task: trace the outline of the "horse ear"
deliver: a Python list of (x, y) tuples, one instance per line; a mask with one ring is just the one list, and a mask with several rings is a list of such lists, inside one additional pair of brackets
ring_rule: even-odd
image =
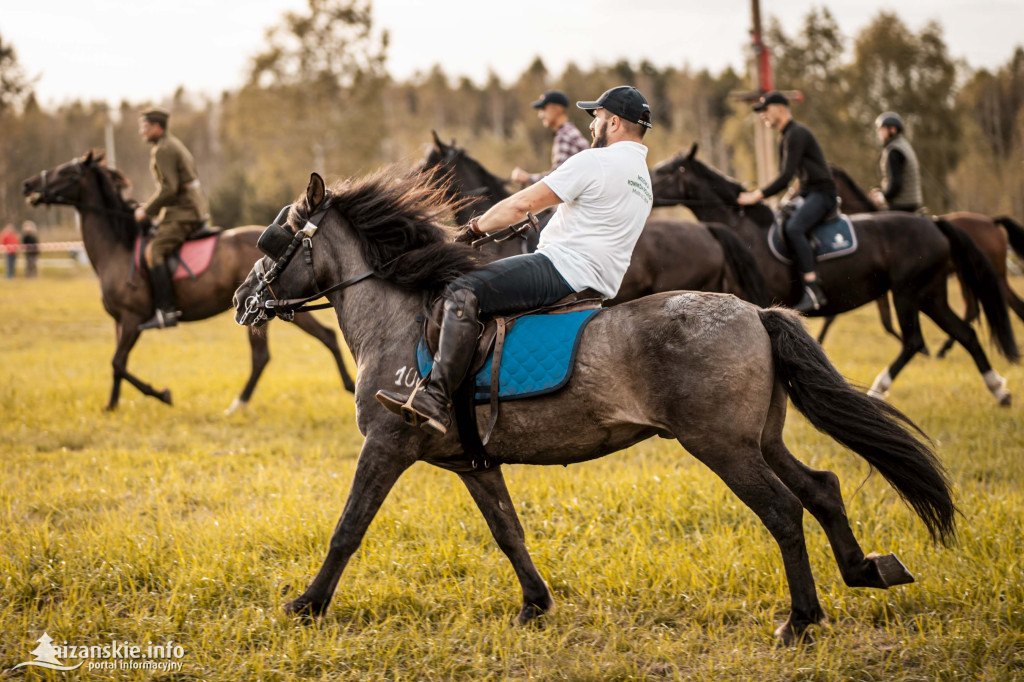
[(81, 162), (86, 165), (92, 163), (94, 155), (93, 150), (89, 150), (86, 155), (82, 158)]
[(689, 151), (686, 158), (688, 160), (693, 160), (697, 154), (698, 148), (698, 142), (693, 142)]
[(317, 172), (312, 172), (306, 192), (306, 200), (308, 212), (311, 213), (315, 212), (323, 202), (326, 194), (325, 183), (321, 176)]
[(435, 130), (431, 131), (434, 143), (438, 150), (443, 152), (446, 148), (446, 146), (440, 139)]

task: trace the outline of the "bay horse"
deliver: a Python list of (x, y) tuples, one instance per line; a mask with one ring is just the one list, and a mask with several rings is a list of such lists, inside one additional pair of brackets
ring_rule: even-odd
[[(770, 297), (765, 283), (747, 247), (724, 226), (652, 217), (647, 221), (634, 249), (630, 263), (616, 296), (606, 304), (613, 305), (655, 293), (674, 290), (686, 290), (731, 293), (763, 307), (770, 305)], [(444, 144), (434, 131), (433, 146), (420, 166), (421, 172), (431, 174), (449, 198), (457, 200), (456, 220), (462, 225), (508, 196), (505, 180), (494, 175), (455, 143)], [(531, 251), (537, 247), (535, 238), (531, 244), (517, 241)], [(495, 255), (502, 256), (515, 254), (506, 252)]]
[[(132, 216), (134, 206), (123, 198), (120, 189), (129, 183), (119, 172), (104, 166), (102, 152), (89, 151), (86, 155), (24, 180), (23, 191), (31, 205), (54, 204), (74, 206), (80, 214), (82, 240), (91, 265), (99, 278), (104, 309), (115, 320), (117, 345), (113, 359), (113, 383), (106, 411), (114, 410), (118, 405), (122, 380), (126, 380), (143, 393), (169, 405), (173, 402), (169, 388), (158, 391), (127, 370), (128, 355), (142, 334), (138, 326), (153, 314), (153, 303), (149, 288), (136, 272), (133, 263), (134, 243), (141, 229)], [(231, 295), (260, 254), (256, 244), (263, 228), (249, 226), (221, 231), (208, 269), (194, 278), (175, 280), (174, 286), (177, 303), (182, 311), (181, 321), (194, 321), (209, 318), (231, 308)], [(251, 372), (246, 384), (226, 411), (233, 412), (247, 404), (270, 357), (266, 334), (249, 331), (248, 337), (251, 353)], [(294, 320), (296, 325), (325, 345), (333, 356), (346, 391), (353, 391), (355, 384), (346, 371), (335, 333), (307, 314), (298, 314)]]
[[(1020, 358), (1000, 284), (990, 262), (963, 232), (944, 219), (932, 219), (908, 213), (884, 212), (852, 216), (859, 244), (857, 251), (841, 258), (818, 262), (821, 282), (829, 303), (814, 316), (833, 316), (874, 301), (891, 290), (902, 334), (902, 347), (897, 359), (879, 374), (868, 393), (882, 399), (903, 367), (925, 346), (918, 315), (923, 312), (970, 353), (988, 389), (1003, 407), (1012, 401), (1004, 379), (994, 371), (973, 329), (949, 309), (947, 293), (947, 265), (952, 258), (967, 287), (981, 300), (998, 350), (1014, 363)], [(743, 185), (715, 171), (696, 158), (697, 144), (690, 149), (657, 165), (651, 172), (655, 206), (682, 204), (690, 208), (699, 219), (720, 221), (730, 226), (752, 251), (775, 300), (792, 305), (799, 299), (801, 283), (794, 269), (773, 256), (765, 238), (775, 216), (765, 203), (741, 207), (736, 201)]]
[[(730, 295), (668, 291), (604, 309), (593, 318), (580, 339), (574, 372), (563, 389), (541, 397), (505, 403), (488, 447), (489, 463), (468, 462), (454, 428), (441, 438), (411, 427), (376, 403), (375, 392), (409, 371), (414, 347), (423, 329), (417, 318), (440, 288), (477, 264), (472, 248), (451, 241), (451, 232), (440, 222), (448, 209), (443, 195), (425, 177), (387, 170), (328, 189), (314, 172), (304, 195), (282, 212), (293, 244), (307, 237), (313, 242), (313, 271), (286, 252), (259, 260), (234, 296), (238, 324), (262, 326), (275, 312), (326, 294), (359, 367), (355, 397), (357, 428), (365, 436), (347, 502), (332, 535), (324, 563), (306, 591), (285, 606), (286, 613), (313, 618), (325, 613), (347, 564), (396, 480), (414, 463), (422, 460), (456, 472), (476, 502), (496, 541), (513, 565), (524, 597), (514, 623), (523, 624), (554, 608), (551, 592), (532, 561), (502, 471), (502, 464), (566, 465), (605, 456), (654, 436), (673, 439), (717, 474), (766, 526), (779, 545), (791, 595), (791, 612), (775, 633), (785, 643), (796, 641), (825, 616), (816, 594), (802, 523), (804, 507), (823, 525), (844, 581), (851, 586), (884, 588), (914, 580), (893, 555), (864, 554), (847, 519), (836, 474), (807, 467), (789, 452), (783, 438), (788, 398), (818, 428), (863, 457), (899, 492), (939, 543), (954, 540), (956, 513), (949, 482), (930, 445), (912, 435), (913, 423), (895, 408), (851, 389), (790, 310), (760, 308)], [(478, 407), (485, 424), (488, 405)]]
[[(960, 211), (940, 216), (963, 231), (990, 261), (997, 275), (1002, 292), (1009, 307), (1024, 321), (1024, 303), (1009, 285), (1006, 261), (1009, 247), (1020, 257), (1024, 257), (1024, 226), (1008, 216), (991, 217), (976, 213)], [(831, 169), (844, 210), (850, 213), (873, 213), (879, 210), (864, 191), (844, 169), (832, 165)], [(970, 323), (979, 318), (980, 312), (977, 300), (961, 279), (961, 286), (966, 304), (965, 321)], [(948, 338), (936, 356), (943, 357), (954, 344), (954, 339)], [(819, 339), (823, 337), (832, 320), (828, 320)]]

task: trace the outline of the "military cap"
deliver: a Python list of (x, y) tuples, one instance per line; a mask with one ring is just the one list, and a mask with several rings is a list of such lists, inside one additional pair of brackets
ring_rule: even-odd
[(139, 115), (149, 123), (159, 124), (166, 129), (170, 114), (165, 109), (154, 107), (143, 111)]

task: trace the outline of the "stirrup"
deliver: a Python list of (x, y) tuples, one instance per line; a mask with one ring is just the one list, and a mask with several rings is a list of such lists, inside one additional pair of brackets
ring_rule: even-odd
[(161, 329), (176, 326), (181, 315), (181, 311), (165, 311), (158, 308), (155, 312), (154, 317), (144, 323), (139, 325), (138, 330)]
[(442, 435), (447, 434), (447, 428), (435, 419), (415, 409), (412, 403), (417, 394), (426, 385), (427, 379), (426, 377), (419, 381), (412, 392), (407, 398), (384, 391), (378, 391), (375, 396), (379, 403), (389, 411), (401, 417), (406, 424), (415, 427), (427, 427)]

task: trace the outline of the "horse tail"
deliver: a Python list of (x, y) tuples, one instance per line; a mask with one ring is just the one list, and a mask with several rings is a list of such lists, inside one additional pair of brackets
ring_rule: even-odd
[(914, 431), (928, 438), (906, 415), (884, 402), (867, 396), (851, 387), (830, 362), (821, 348), (805, 330), (796, 314), (778, 307), (758, 311), (770, 339), (776, 379), (782, 383), (794, 405), (816, 428), (858, 454), (880, 473), (922, 520), (934, 540), (948, 546), (955, 542), (957, 509), (952, 500), (952, 486), (942, 465), (931, 448), (931, 441), (923, 442), (914, 436)]
[(1009, 216), (1000, 216), (993, 219), (995, 223), (999, 224), (1006, 230), (1009, 243), (1012, 249), (1019, 257), (1024, 258), (1024, 226)]
[(727, 265), (736, 277), (737, 283), (744, 293), (744, 299), (761, 307), (768, 307), (772, 301), (767, 285), (754, 257), (749, 248), (728, 228), (708, 224), (707, 227), (713, 236), (722, 246)]
[(1015, 362), (1019, 360), (1019, 353), (1013, 331), (1006, 301), (996, 272), (991, 262), (968, 236), (964, 232), (948, 221), (942, 218), (935, 218), (934, 222), (950, 242), (950, 249), (954, 264), (964, 283), (981, 302), (998, 349), (1009, 360)]

